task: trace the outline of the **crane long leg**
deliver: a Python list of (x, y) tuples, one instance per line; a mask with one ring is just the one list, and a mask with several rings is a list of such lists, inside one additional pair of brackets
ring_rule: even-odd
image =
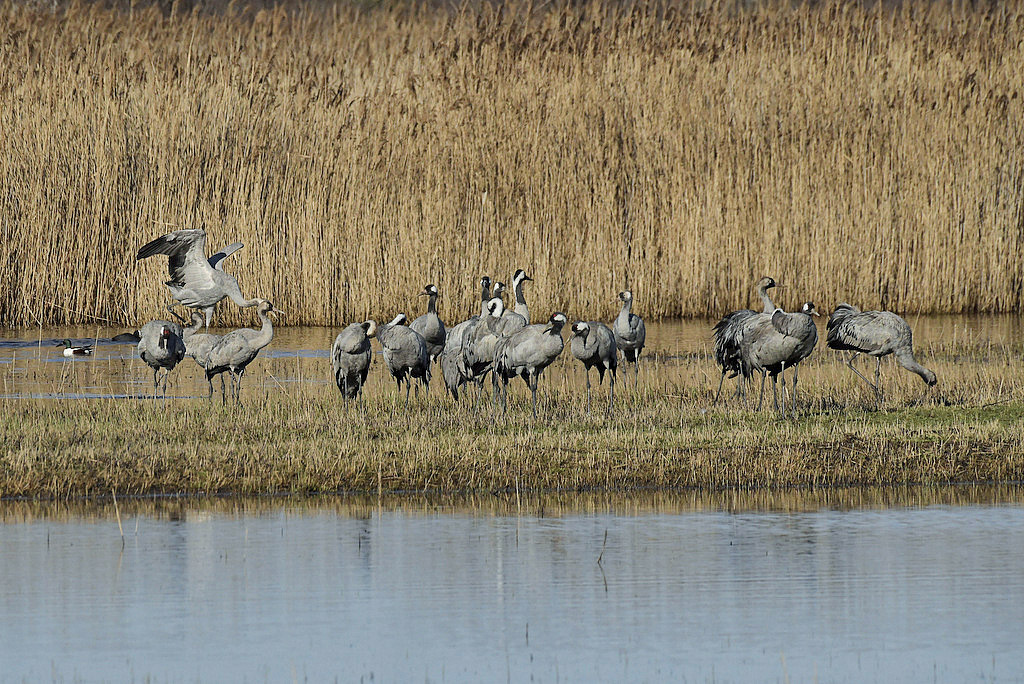
[(723, 369), (721, 374), (719, 387), (714, 399), (713, 406), (717, 404), (719, 400), (726, 375), (727, 371)]
[(406, 391), (405, 406), (406, 412), (408, 409), (408, 403), (409, 405), (411, 379), (408, 377), (406, 377)]
[(763, 400), (765, 390), (765, 386), (767, 377), (767, 371), (762, 370), (762, 382), (758, 404), (757, 410), (760, 411), (762, 410)]
[(866, 377), (861, 374), (853, 364), (854, 360), (859, 356), (859, 352), (854, 352), (847, 361), (847, 364), (854, 373), (872, 388), (876, 395), (876, 403), (878, 399), (879, 390), (877, 386), (869, 381)]
[(587, 413), (589, 414), (591, 411), (591, 383), (589, 377), (589, 367), (586, 367), (585, 370), (586, 383), (587, 403)]
[(881, 357), (876, 357), (875, 385), (876, 393), (876, 408), (880, 408), (883, 398), (880, 380), (880, 369)]
[(791, 402), (792, 404), (792, 414), (795, 421), (796, 418), (796, 391), (798, 379), (798, 366), (794, 366), (793, 369), (792, 392)]
[(614, 392), (615, 376), (616, 374), (613, 368), (610, 377), (610, 388), (609, 411), (609, 415), (614, 415)]
[(535, 372), (531, 371), (529, 376), (530, 380), (529, 385), (532, 393), (533, 399), (533, 419), (536, 420), (537, 412), (537, 377)]
[(773, 382), (773, 393), (774, 407), (777, 412), (779, 410), (778, 395), (777, 390), (778, 378), (778, 374), (772, 376)]
[(787, 390), (784, 373), (785, 371), (785, 365), (786, 364), (782, 363), (780, 372), (782, 395), (782, 412), (783, 418), (785, 418), (786, 412), (786, 403), (785, 405)]

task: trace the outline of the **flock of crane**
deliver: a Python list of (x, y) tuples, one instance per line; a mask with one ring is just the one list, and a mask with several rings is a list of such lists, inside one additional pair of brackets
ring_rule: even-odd
[[(493, 399), (507, 409), (507, 382), (518, 375), (531, 390), (536, 418), (538, 381), (544, 370), (562, 354), (565, 314), (556, 311), (544, 323), (532, 324), (523, 285), (532, 279), (521, 268), (512, 275), (513, 309), (504, 308), (504, 283), (481, 278), (480, 313), (447, 329), (437, 313), (438, 288), (430, 283), (419, 295), (427, 297), (427, 312), (410, 322), (402, 313), (385, 325), (369, 320), (347, 326), (334, 340), (330, 358), (337, 387), (347, 400), (360, 397), (372, 361), (371, 337), (379, 340), (385, 365), (400, 391), (404, 382), (406, 407), (414, 380), (428, 390), (433, 364), (439, 365), (447, 390), (457, 402), (464, 385), (476, 385), (479, 404), (486, 375), (492, 375)], [(201, 229), (174, 231), (141, 247), (136, 259), (166, 254), (170, 278), (166, 283), (175, 301), (194, 310), (189, 323), (175, 314), (171, 303), (167, 308), (179, 321), (153, 320), (138, 331), (138, 355), (154, 371), (154, 396), (166, 386), (168, 373), (188, 355), (204, 369), (212, 399), (214, 378), (220, 374), (223, 398), (225, 372), (231, 379), (231, 396), (238, 401), (245, 369), (273, 339), (272, 313), (282, 314), (266, 298), (245, 299), (235, 278), (223, 270), (223, 260), (243, 246), (236, 242), (208, 258), (205, 253), (206, 233)], [(729, 313), (714, 326), (715, 357), (722, 374), (715, 402), (719, 400), (726, 376), (738, 378), (737, 395), (743, 395), (748, 380), (757, 372), (762, 378), (758, 410), (762, 408), (765, 382), (772, 377), (776, 411), (779, 407), (777, 381), (782, 377), (782, 413), (786, 413), (785, 369), (792, 369), (792, 393), (795, 399), (798, 366), (815, 348), (819, 337), (812, 316), (819, 316), (812, 302), (806, 302), (798, 312), (787, 313), (773, 303), (768, 292), (777, 283), (766, 276), (757, 283), (757, 293), (764, 306), (762, 312), (746, 309)], [(828, 317), (827, 344), (831, 349), (851, 351), (847, 365), (873, 389), (880, 402), (880, 358), (892, 354), (901, 366), (919, 375), (929, 387), (936, 383), (935, 374), (917, 363), (912, 353), (912, 331), (904, 319), (888, 311), (863, 311), (843, 303)], [(644, 320), (632, 312), (633, 296), (629, 290), (618, 293), (623, 308), (610, 326), (600, 321), (575, 321), (571, 326), (570, 351), (586, 368), (587, 410), (591, 405), (590, 369), (597, 368), (600, 384), (609, 373), (609, 412), (614, 411), (614, 389), (619, 353), (634, 367), (634, 383), (639, 383), (639, 366), (646, 339)], [(241, 307), (255, 307), (262, 324), (260, 330), (244, 328), (221, 335), (199, 332), (210, 324), (215, 305), (226, 297)], [(852, 362), (861, 352), (877, 358), (874, 384), (858, 371)], [(65, 340), (65, 355), (79, 353)]]

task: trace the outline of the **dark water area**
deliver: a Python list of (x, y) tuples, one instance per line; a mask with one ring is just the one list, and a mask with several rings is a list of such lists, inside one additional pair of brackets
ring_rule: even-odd
[(649, 493), (533, 498), (519, 503), (487, 497), (478, 500), (370, 499), (152, 501), (73, 505), (0, 502), (0, 680), (7, 681), (588, 681), (822, 681), (827, 682), (1024, 681), (1024, 491), (1012, 486), (883, 491), (735, 494)]

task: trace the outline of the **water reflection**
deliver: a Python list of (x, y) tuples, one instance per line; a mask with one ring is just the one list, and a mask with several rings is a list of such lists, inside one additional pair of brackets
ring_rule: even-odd
[(227, 680), (464, 681), (912, 681), (1015, 680), (1024, 676), (1023, 612), (1024, 494), (1019, 487), (967, 487), (946, 489), (848, 490), (835, 492), (583, 494), (526, 498), (318, 498), (303, 500), (143, 500), (101, 506), (7, 502), (0, 505), (0, 613), (5, 637), (0, 642), (4, 678), (32, 680)]

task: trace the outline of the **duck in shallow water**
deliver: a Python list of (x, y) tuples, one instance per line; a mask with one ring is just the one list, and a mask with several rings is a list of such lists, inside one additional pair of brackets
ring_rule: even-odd
[(86, 356), (93, 355), (94, 351), (92, 345), (74, 345), (70, 339), (64, 339), (58, 346), (64, 345), (63, 355), (66, 357), (79, 356)]

